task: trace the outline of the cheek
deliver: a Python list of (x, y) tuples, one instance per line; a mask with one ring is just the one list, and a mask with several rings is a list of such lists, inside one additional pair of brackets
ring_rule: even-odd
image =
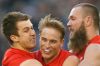
[(40, 48), (42, 48), (46, 45), (44, 43), (40, 41)]
[(54, 45), (53, 44), (52, 48), (57, 51), (59, 50), (61, 46), (58, 44)]
[(26, 38), (24, 37), (29, 37), (29, 33), (20, 33), (20, 36)]
[(40, 41), (40, 47), (45, 47), (46, 46), (46, 42), (41, 40)]
[(31, 43), (31, 39), (25, 36), (22, 36), (22, 38), (21, 36), (19, 40), (25, 44), (27, 44)]
[(52, 54), (56, 55), (57, 54), (59, 53), (60, 49), (60, 47), (58, 46), (52, 46)]
[(73, 27), (74, 31), (72, 32), (76, 32), (78, 29), (79, 31), (80, 25), (76, 25)]
[(25, 42), (29, 41), (28, 37), (22, 37), (19, 39)]

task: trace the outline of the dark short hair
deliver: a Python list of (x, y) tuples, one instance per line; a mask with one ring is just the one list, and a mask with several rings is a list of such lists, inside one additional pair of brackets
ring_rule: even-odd
[(2, 22), (4, 22), (2, 24), (3, 32), (6, 37), (9, 41), (11, 44), (13, 42), (10, 38), (11, 35), (17, 35), (18, 36), (17, 28), (16, 24), (18, 23), (16, 22), (27, 20), (31, 18), (27, 15), (20, 12), (10, 12), (6, 15), (5, 16)]
[(84, 15), (87, 16), (88, 14), (92, 16), (93, 18), (94, 23), (94, 27), (97, 29), (99, 29), (99, 25), (100, 27), (99, 22), (100, 18), (99, 17), (99, 11), (96, 7), (95, 5), (88, 3), (81, 3), (76, 5), (75, 4), (74, 8), (77, 7), (82, 7)]
[(52, 28), (58, 30), (61, 34), (60, 38), (63, 39), (65, 34), (65, 28), (62, 22), (54, 18), (51, 18), (51, 15), (48, 15), (46, 16), (42, 19), (41, 19), (39, 23), (39, 27), (38, 27), (41, 34), (42, 29), (45, 28)]

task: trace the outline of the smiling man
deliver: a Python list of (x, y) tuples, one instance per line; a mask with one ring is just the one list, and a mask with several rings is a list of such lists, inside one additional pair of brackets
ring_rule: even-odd
[(36, 59), (40, 61), (43, 65), (44, 66), (67, 66), (65, 65), (70, 66), (77, 66), (78, 62), (78, 58), (77, 60), (76, 56), (71, 55), (68, 51), (62, 49), (62, 48), (64, 41), (64, 34), (65, 36), (64, 28), (65, 28), (63, 24), (59, 21), (55, 19), (50, 17), (50, 15), (47, 16), (43, 18), (45, 19), (41, 19), (41, 20), (39, 24), (40, 38), (40, 50), (35, 53), (36, 57)]

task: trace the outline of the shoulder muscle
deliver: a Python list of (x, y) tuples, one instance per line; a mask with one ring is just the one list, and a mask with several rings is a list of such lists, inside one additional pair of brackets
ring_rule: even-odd
[(77, 66), (79, 62), (79, 60), (76, 56), (72, 55), (73, 56), (69, 56), (68, 59), (67, 57), (63, 64), (63, 66), (67, 66), (65, 65), (70, 66)]
[(42, 64), (38, 61), (34, 59), (29, 59), (31, 60), (27, 60), (21, 63), (20, 66), (42, 66)]

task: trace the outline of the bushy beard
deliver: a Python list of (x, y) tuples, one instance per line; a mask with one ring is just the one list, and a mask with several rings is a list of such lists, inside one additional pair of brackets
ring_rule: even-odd
[(72, 52), (81, 52), (82, 50), (86, 45), (88, 40), (86, 34), (86, 30), (84, 25), (84, 21), (83, 24), (80, 26), (79, 30), (78, 30), (75, 32), (73, 37), (69, 39), (68, 46), (69, 50), (72, 50)]

